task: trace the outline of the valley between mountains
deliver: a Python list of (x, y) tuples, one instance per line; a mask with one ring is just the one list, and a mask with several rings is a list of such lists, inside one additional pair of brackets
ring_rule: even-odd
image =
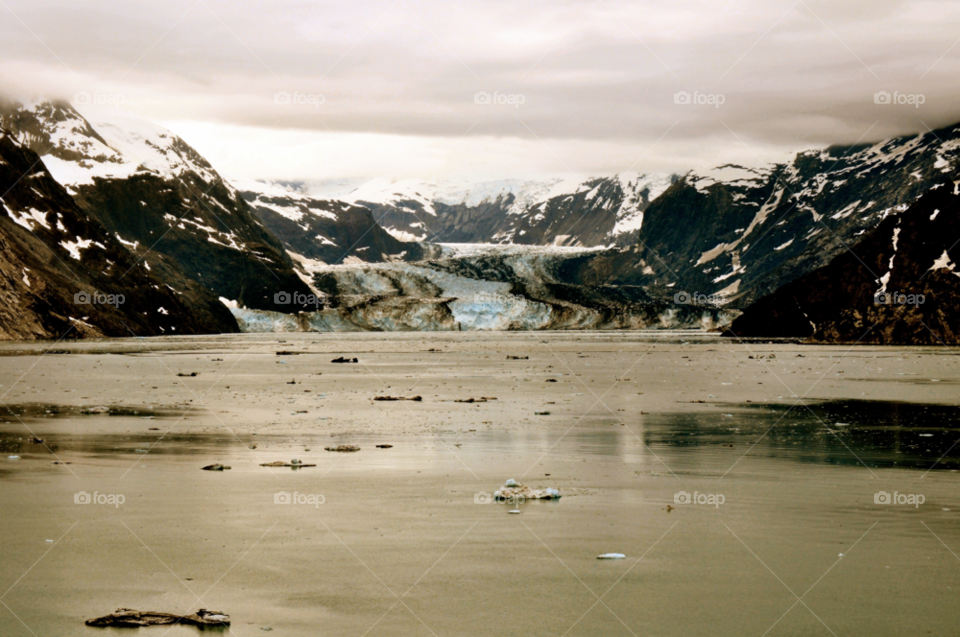
[(789, 163), (759, 166), (720, 166), (708, 171), (464, 183), (377, 179), (332, 188), (322, 184), (236, 180), (223, 176), (182, 138), (130, 113), (90, 120), (69, 102), (0, 102), (0, 339), (46, 339), (291, 331), (703, 329), (738, 337), (787, 337), (825, 343), (957, 344), (960, 303), (960, 222), (959, 125), (905, 137), (799, 152)]

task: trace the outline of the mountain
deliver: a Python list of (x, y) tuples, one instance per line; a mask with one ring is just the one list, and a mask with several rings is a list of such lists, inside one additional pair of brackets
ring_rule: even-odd
[(311, 261), (321, 264), (333, 264), (363, 262), (368, 263), (391, 261), (414, 261), (422, 259), (435, 252), (430, 246), (416, 242), (400, 241), (381, 227), (375, 220), (369, 208), (332, 199), (315, 198), (291, 186), (265, 182), (233, 180), (234, 185), (262, 223), (298, 261), (305, 264)]
[(509, 220), (509, 228), (497, 234), (494, 238), (503, 242), (531, 245), (565, 245), (596, 246), (611, 245), (623, 240), (623, 236), (636, 231), (642, 227), (644, 212), (654, 200), (669, 188), (676, 178), (662, 175), (620, 174), (610, 177), (588, 179), (567, 192), (551, 192), (549, 196), (530, 206)]
[(872, 144), (829, 148), (798, 153), (791, 163), (756, 168), (727, 165), (713, 171), (691, 172), (674, 183), (644, 211), (642, 227), (619, 242), (620, 249), (598, 254), (580, 263), (578, 271), (570, 274), (579, 280), (615, 285), (639, 285), (681, 298), (698, 297), (742, 308), (789, 282), (824, 265), (891, 214), (900, 213), (957, 167), (956, 149), (960, 146), (960, 125), (923, 134), (896, 138)]
[(237, 332), (237, 323), (218, 298), (203, 287), (169, 276), (177, 267), (161, 256), (142, 261), (94, 216), (83, 210), (49, 172), (40, 157), (7, 131), (0, 129), (0, 299), (0, 339), (51, 339), (87, 337)]
[(960, 272), (956, 268), (960, 255), (960, 171), (953, 171), (904, 211), (887, 215), (879, 224), (825, 265), (792, 281), (749, 306), (730, 328), (730, 336), (784, 336), (805, 337), (820, 343), (941, 344), (960, 345)]
[(300, 306), (275, 303), (275, 295), (283, 290), (298, 298), (311, 292), (280, 243), (260, 222), (239, 193), (219, 176), (210, 164), (180, 138), (162, 128), (131, 115), (113, 113), (108, 121), (88, 121), (68, 103), (42, 101), (31, 104), (3, 103), (0, 107), (0, 124), (14, 133), (27, 147), (42, 156), (53, 177), (62, 184), (86, 213), (97, 220), (139, 257), (150, 260), (163, 256), (175, 269), (212, 291), (215, 295), (249, 308), (295, 310)]
[(674, 177), (631, 173), (591, 179), (558, 178), (540, 181), (506, 180), (473, 184), (447, 183), (434, 184), (413, 180), (372, 180), (344, 196), (347, 200), (370, 208), (375, 218), (387, 231), (404, 240), (430, 241), (449, 243), (510, 243), (530, 245), (610, 246), (622, 235), (639, 228), (645, 208), (673, 182)]

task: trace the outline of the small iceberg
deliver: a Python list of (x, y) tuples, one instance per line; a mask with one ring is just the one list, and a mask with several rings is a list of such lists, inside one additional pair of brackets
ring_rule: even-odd
[(597, 556), (597, 559), (605, 560), (624, 559), (626, 558), (625, 554), (619, 553), (608, 553)]

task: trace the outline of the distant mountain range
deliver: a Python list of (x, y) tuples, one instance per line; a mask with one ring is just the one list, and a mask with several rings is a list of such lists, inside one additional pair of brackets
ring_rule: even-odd
[[(5, 241), (3, 288), (20, 310), (0, 312), (0, 337), (49, 339), (73, 326), (75, 335), (104, 335), (223, 332), (250, 329), (545, 329), (580, 327), (706, 326), (719, 329), (743, 311), (733, 328), (738, 335), (797, 336), (832, 342), (857, 340), (856, 327), (876, 316), (882, 342), (921, 341), (917, 320), (956, 341), (947, 325), (958, 300), (952, 286), (956, 247), (951, 238), (960, 126), (868, 144), (801, 152), (789, 163), (755, 167), (729, 165), (679, 176), (631, 174), (578, 178), (461, 183), (379, 179), (358, 183), (331, 197), (299, 184), (225, 179), (177, 135), (134, 116), (120, 113), (104, 121), (86, 119), (68, 103), (40, 101), (28, 104), (0, 102), (2, 202), (0, 240)], [(919, 272), (933, 246), (942, 248), (923, 272), (937, 306), (894, 312), (859, 302)], [(130, 295), (131, 305), (91, 308), (80, 314), (67, 300), (83, 286)], [(916, 264), (856, 271), (849, 255), (862, 252), (877, 261), (888, 258), (891, 228), (901, 228), (897, 254), (916, 255)], [(846, 298), (861, 299), (848, 308), (811, 282), (843, 273)], [(492, 289), (515, 306), (483, 305)], [(941, 205), (939, 216), (920, 224), (930, 205)], [(480, 252), (440, 244), (485, 244)], [(544, 246), (571, 248), (544, 252)]]

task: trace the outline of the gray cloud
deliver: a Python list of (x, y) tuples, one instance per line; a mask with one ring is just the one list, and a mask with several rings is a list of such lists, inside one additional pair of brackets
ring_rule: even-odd
[[(7, 0), (0, 26), (0, 86), (17, 97), (36, 93), (71, 98), (76, 92), (121, 97), (125, 107), (160, 121), (180, 123), (203, 153), (224, 156), (229, 169), (250, 175), (302, 177), (343, 176), (344, 171), (322, 149), (342, 153), (351, 147), (376, 148), (369, 136), (379, 136), (388, 152), (402, 159), (394, 171), (453, 169), (494, 174), (497, 170), (595, 172), (623, 169), (680, 170), (694, 163), (767, 161), (799, 148), (923, 131), (960, 120), (956, 75), (960, 65), (957, 25), (960, 7), (952, 2), (902, 1), (672, 2), (569, 1), (549, 3), (489, 0), (446, 3), (398, 1), (342, 3), (189, 0), (174, 3)], [(221, 136), (228, 128), (236, 139), (287, 150), (296, 146), (285, 133), (272, 140), (264, 131), (299, 131), (310, 156), (263, 165), (255, 159), (272, 153), (253, 151), (241, 159)], [(875, 103), (875, 93), (923, 94), (923, 105)], [(392, 170), (379, 159), (351, 157), (349, 173)], [(498, 138), (514, 154), (513, 161), (489, 149)], [(678, 91), (702, 98), (713, 103), (675, 103)], [(454, 159), (456, 152), (472, 152), (473, 164)], [(491, 103), (475, 103), (477, 93), (489, 94)]]

